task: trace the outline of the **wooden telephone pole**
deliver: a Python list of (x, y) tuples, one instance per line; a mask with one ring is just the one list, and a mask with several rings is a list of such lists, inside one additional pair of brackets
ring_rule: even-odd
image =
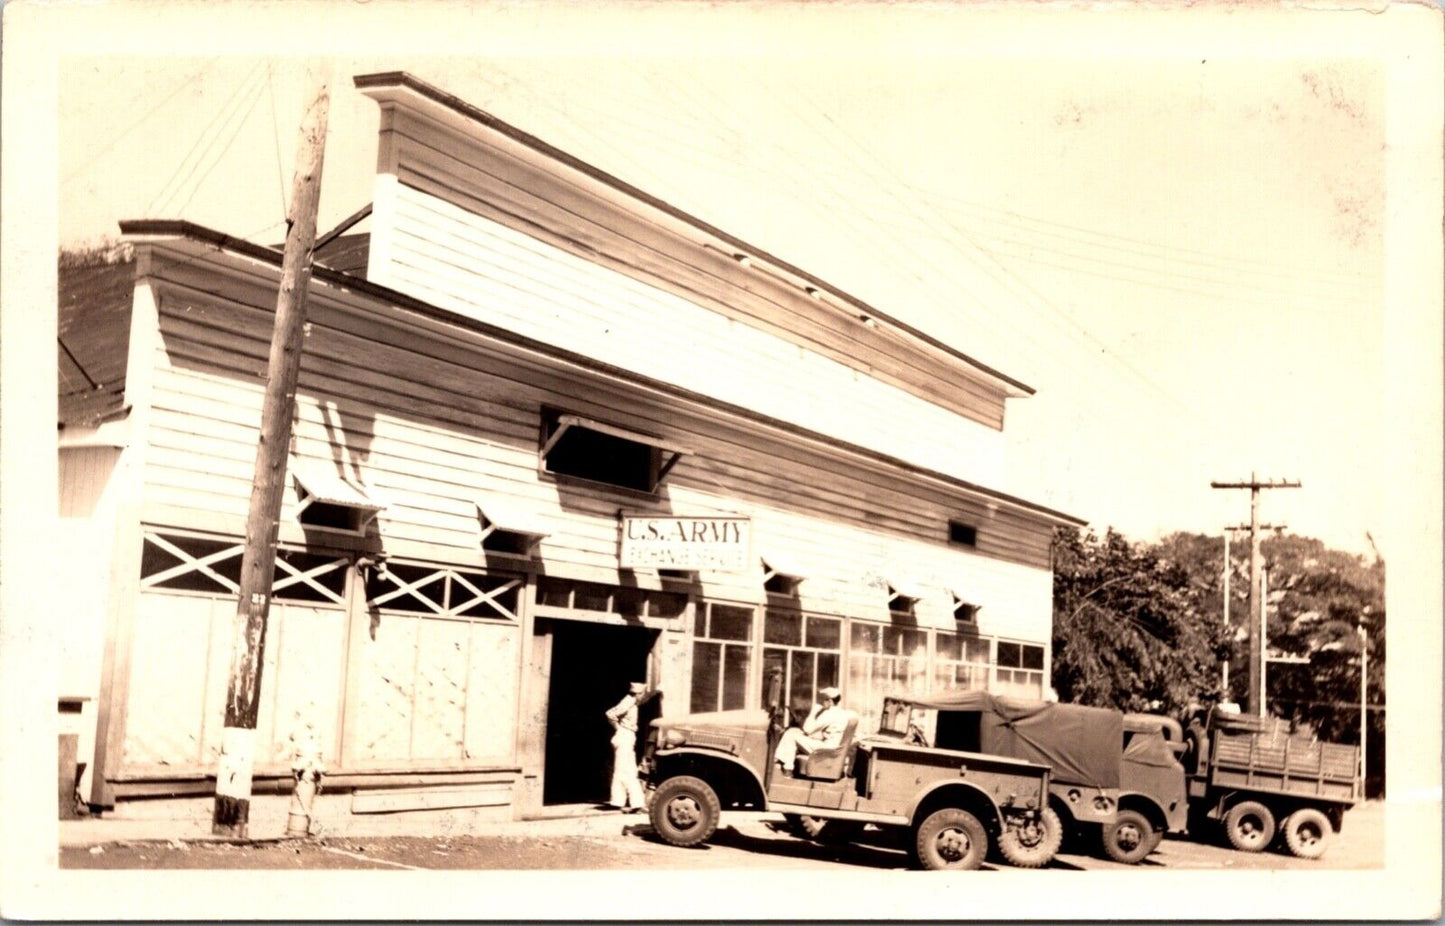
[(1211, 487), (1218, 489), (1249, 489), (1251, 493), (1250, 539), (1249, 632), (1248, 688), (1246, 694), (1246, 709), (1249, 713), (1262, 716), (1265, 708), (1259, 693), (1263, 670), (1264, 649), (1260, 628), (1264, 604), (1260, 590), (1260, 573), (1262, 562), (1260, 548), (1259, 493), (1262, 489), (1281, 488), (1300, 488), (1300, 481), (1261, 481), (1252, 473), (1249, 482), (1211, 482)]
[(329, 107), (329, 67), (316, 78), (315, 93), (303, 120), (280, 280), (241, 571), (221, 752), (218, 766), (212, 831), (214, 835), (247, 837), (264, 648), (275, 562), (279, 520), (304, 334), (307, 292), (310, 280)]

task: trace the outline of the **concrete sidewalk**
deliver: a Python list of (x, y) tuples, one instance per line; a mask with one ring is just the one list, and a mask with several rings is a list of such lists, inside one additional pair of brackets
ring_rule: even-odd
[[(553, 836), (615, 837), (623, 835), (627, 828), (648, 823), (646, 814), (625, 814), (588, 804), (549, 808), (541, 818), (515, 821), (477, 819), (466, 813), (447, 812), (390, 814), (352, 814), (344, 811), (332, 813), (321, 807), (313, 821), (312, 835), (335, 837)], [(208, 806), (204, 814), (193, 811), (182, 814), (143, 816), (112, 815), (59, 821), (60, 846), (87, 846), (120, 842), (254, 842), (273, 841), (284, 838), (287, 808), (285, 802), (252, 804), (248, 841), (212, 835)]]

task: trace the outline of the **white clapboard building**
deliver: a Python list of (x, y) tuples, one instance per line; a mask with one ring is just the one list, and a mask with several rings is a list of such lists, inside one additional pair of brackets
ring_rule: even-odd
[[(1030, 388), (807, 274), (404, 73), (384, 73), (354, 80), (380, 106), (379, 160), (366, 234), (329, 235), (317, 248), (266, 649), (256, 763), (257, 794), (286, 790), (297, 744), (319, 742), (328, 770), (326, 796), (354, 813), (460, 809), (483, 819), (512, 819), (548, 805), (606, 799), (610, 732), (602, 715), (635, 679), (660, 687), (662, 713), (760, 707), (770, 679), (796, 704), (833, 683), (866, 719), (884, 692), (961, 686), (1040, 696), (1050, 674), (1052, 530), (1079, 520), (1000, 492), (1005, 404)], [(87, 564), (64, 592), (66, 691), (82, 709), (83, 798), (100, 808), (140, 807), (143, 798), (211, 795), (221, 735), (240, 564), (281, 254), (183, 221), (123, 222), (134, 256), (120, 263), (62, 268), (61, 516), (69, 553)]]

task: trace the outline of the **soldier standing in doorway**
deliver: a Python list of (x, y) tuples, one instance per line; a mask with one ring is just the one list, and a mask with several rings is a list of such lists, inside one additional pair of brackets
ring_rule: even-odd
[(611, 742), (614, 749), (614, 757), (610, 804), (628, 813), (642, 812), (645, 800), (638, 776), (636, 749), (636, 740), (638, 728), (638, 707), (652, 698), (657, 692), (648, 690), (644, 682), (634, 682), (629, 685), (629, 691), (616, 706), (605, 713), (614, 730)]

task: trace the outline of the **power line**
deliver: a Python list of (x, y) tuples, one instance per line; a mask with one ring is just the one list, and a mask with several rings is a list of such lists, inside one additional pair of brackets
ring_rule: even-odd
[[(1193, 256), (1196, 260), (1185, 257), (1173, 258), (1181, 262), (1221, 263), (1231, 266), (1251, 264), (1262, 267), (1254, 273), (1281, 275), (1294, 275), (1291, 271), (1317, 278), (1331, 277), (1346, 281), (1357, 282), (1358, 276), (1322, 268), (1235, 255), (1230, 255), (1139, 239), (1091, 228), (1028, 215), (1008, 208), (989, 205), (913, 186), (913, 188), (940, 201), (960, 205), (962, 211), (972, 211), (986, 213), (999, 213), (1013, 217), (1021, 223), (1031, 223), (1069, 231), (1077, 234), (1073, 236), (1040, 229), (1029, 228), (1028, 224), (1014, 224), (1014, 226), (1040, 234), (1066, 238), (1081, 235), (1100, 238), (1144, 248)], [(1011, 224), (1003, 220), (985, 219), (1000, 224)], [(1099, 247), (1112, 247), (1100, 241)], [(1126, 250), (1122, 246), (1112, 246)]]
[(221, 147), (215, 159), (196, 182), (191, 193), (176, 212), (183, 213), (199, 191), (210, 174), (221, 162), (229, 151), (264, 94), (264, 87), (258, 86), (257, 92), (253, 95), (249, 106), (236, 124), (229, 137)]
[[(181, 182), (174, 191), (169, 192), (171, 187), (192, 157), (207, 139), (212, 130), (228, 121), (234, 105), (248, 87), (254, 74), (259, 72), (261, 65), (259, 61), (237, 86), (200, 133), (191, 148), (181, 160), (176, 170), (147, 208), (147, 213), (154, 214), (161, 202), (174, 196), (185, 181)], [(195, 172), (193, 166), (186, 179)]]
[(109, 142), (98, 150), (84, 163), (73, 170), (62, 180), (63, 184), (68, 183), (98, 161), (133, 131), (141, 125), (192, 84), (216, 59), (211, 57), (201, 69), (180, 82), (174, 90), (124, 129)]
[(278, 181), (278, 188), (281, 205), (281, 215), (287, 215), (288, 209), (286, 198), (286, 190), (279, 137), (279, 125), (274, 94), (273, 77), (273, 63), (267, 62), (267, 87), (273, 124), (273, 137), (275, 144), (276, 161)]

